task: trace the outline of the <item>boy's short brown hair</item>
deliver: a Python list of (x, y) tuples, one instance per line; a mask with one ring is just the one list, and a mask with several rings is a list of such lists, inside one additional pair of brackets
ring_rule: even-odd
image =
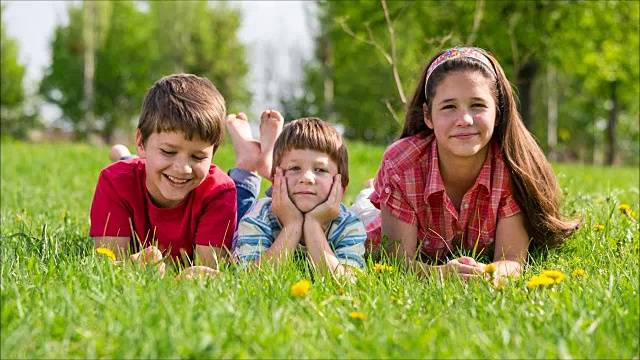
[(144, 144), (152, 133), (167, 132), (183, 132), (186, 138), (191, 141), (196, 135), (202, 140), (214, 145), (214, 153), (222, 139), (223, 133), (224, 118), (226, 111), (224, 98), (213, 84), (208, 79), (190, 74), (176, 74), (162, 77), (150, 88), (145, 97), (142, 107), (138, 125), (141, 135), (141, 139)]
[(346, 188), (349, 182), (348, 157), (348, 152), (342, 137), (334, 127), (328, 123), (318, 118), (309, 117), (311, 118), (301, 118), (293, 121), (286, 126), (276, 140), (274, 147), (273, 158), (272, 179), (274, 175), (276, 166), (279, 166), (286, 151), (297, 149), (302, 150), (307, 149), (325, 153), (336, 163), (341, 179), (342, 187)]

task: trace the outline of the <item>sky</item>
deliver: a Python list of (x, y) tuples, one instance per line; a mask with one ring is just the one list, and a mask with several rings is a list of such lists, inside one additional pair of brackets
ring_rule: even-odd
[[(302, 73), (302, 60), (312, 57), (313, 47), (312, 33), (313, 22), (306, 16), (314, 2), (300, 1), (228, 1), (231, 5), (240, 9), (243, 16), (239, 37), (247, 46), (250, 70), (249, 77), (250, 90), (254, 93), (253, 106), (248, 110), (257, 115), (264, 109), (277, 107), (277, 95), (299, 85)], [(79, 1), (13, 1), (0, 1), (6, 6), (3, 16), (7, 33), (12, 38), (16, 39), (19, 45), (19, 61), (27, 66), (25, 85), (31, 91), (36, 88), (44, 70), (50, 63), (50, 44), (56, 24), (67, 24), (66, 8)], [(59, 115), (53, 106), (45, 106), (40, 110), (45, 121), (50, 121)]]

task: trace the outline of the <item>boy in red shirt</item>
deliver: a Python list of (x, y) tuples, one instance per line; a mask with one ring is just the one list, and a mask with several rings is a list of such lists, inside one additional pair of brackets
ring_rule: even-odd
[(236, 226), (237, 207), (236, 202), (236, 188), (232, 179), (211, 162), (222, 139), (224, 129), (225, 105), (223, 97), (209, 80), (191, 74), (179, 74), (164, 77), (155, 83), (145, 97), (136, 133), (136, 152), (140, 157), (114, 163), (101, 171), (91, 209), (91, 225), (89, 235), (94, 238), (96, 248), (103, 247), (111, 249), (119, 261), (132, 252), (141, 251), (131, 256), (132, 260), (159, 261), (165, 254), (191, 265), (196, 261), (210, 268), (216, 268), (220, 259), (226, 258)]

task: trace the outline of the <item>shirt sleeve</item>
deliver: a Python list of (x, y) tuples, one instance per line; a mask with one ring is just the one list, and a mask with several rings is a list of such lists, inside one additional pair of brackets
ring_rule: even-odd
[(90, 214), (90, 220), (91, 222), (89, 236), (96, 237), (104, 236), (119, 237), (128, 237), (132, 236), (130, 219), (133, 217), (133, 210), (122, 199), (111, 179), (107, 170), (103, 170), (100, 174), (92, 203)]
[(203, 211), (196, 229), (195, 240), (195, 245), (231, 248), (234, 233), (236, 229), (237, 204), (236, 197), (236, 190), (233, 185), (222, 190), (215, 196), (208, 200), (203, 206)]
[(370, 201), (379, 209), (381, 204), (385, 205), (396, 218), (403, 222), (414, 226), (418, 226), (418, 221), (416, 213), (405, 196), (406, 190), (399, 175), (394, 171), (392, 162), (388, 159), (384, 159), (374, 181), (374, 191), (370, 197)]
[(245, 263), (252, 262), (261, 258), (262, 253), (271, 247), (274, 241), (273, 232), (268, 222), (260, 218), (247, 215), (241, 219), (238, 225), (238, 230), (234, 250), (234, 256), (237, 261), (241, 263)]
[(521, 212), (521, 210), (513, 197), (509, 188), (502, 193), (498, 207), (498, 218), (504, 218), (509, 217)]
[(363, 223), (354, 215), (350, 213), (338, 227), (337, 241), (331, 241), (334, 246), (334, 253), (341, 264), (350, 266), (362, 270), (364, 267), (364, 260), (363, 258), (365, 251), (366, 232)]

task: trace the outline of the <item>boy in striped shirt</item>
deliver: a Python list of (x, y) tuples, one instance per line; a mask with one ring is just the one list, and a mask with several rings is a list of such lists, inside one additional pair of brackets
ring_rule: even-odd
[(353, 269), (361, 270), (364, 266), (363, 256), (365, 251), (366, 232), (363, 223), (341, 203), (349, 179), (348, 168), (348, 154), (342, 138), (333, 126), (317, 118), (302, 118), (289, 123), (278, 137), (274, 145), (271, 178), (273, 186), (271, 198), (259, 199), (239, 222), (234, 245), (234, 255), (239, 262), (259, 265), (264, 262), (274, 264), (288, 260), (295, 252), (306, 254), (310, 263), (321, 271), (337, 275), (353, 273)]

